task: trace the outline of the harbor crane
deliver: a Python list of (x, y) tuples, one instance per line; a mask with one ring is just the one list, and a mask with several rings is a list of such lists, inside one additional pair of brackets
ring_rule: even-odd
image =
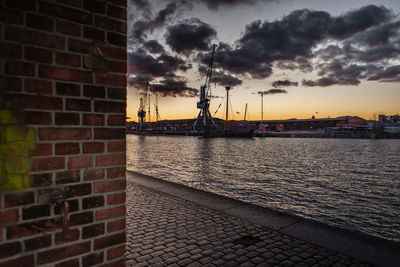
[(211, 57), (208, 68), (204, 85), (200, 86), (200, 100), (197, 104), (197, 108), (201, 110), (200, 111), (194, 123), (193, 128), (196, 132), (202, 128), (204, 135), (207, 135), (210, 129), (210, 121), (214, 128), (216, 128), (216, 124), (213, 119), (210, 113), (209, 108), (211, 96), (211, 82), (215, 51), (217, 45), (214, 44), (212, 47), (212, 52)]
[(149, 82), (147, 82), (146, 85), (146, 95), (144, 99), (143, 98), (143, 97), (140, 98), (140, 102), (139, 106), (138, 115), (139, 121), (138, 130), (143, 130), (144, 126), (143, 126), (146, 120), (146, 114), (145, 107), (146, 109), (147, 98), (149, 98)]

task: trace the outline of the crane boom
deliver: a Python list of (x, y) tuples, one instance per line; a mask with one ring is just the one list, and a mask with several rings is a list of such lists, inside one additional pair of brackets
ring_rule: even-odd
[(209, 108), (211, 96), (211, 82), (214, 60), (215, 52), (217, 45), (214, 44), (212, 47), (212, 52), (206, 76), (205, 83), (200, 88), (200, 100), (197, 104), (197, 108), (201, 110), (200, 111), (197, 118), (194, 123), (193, 128), (195, 130), (197, 130), (198, 122), (201, 121), (201, 125), (205, 133), (207, 134), (209, 127), (210, 120), (214, 127), (217, 127), (210, 113)]

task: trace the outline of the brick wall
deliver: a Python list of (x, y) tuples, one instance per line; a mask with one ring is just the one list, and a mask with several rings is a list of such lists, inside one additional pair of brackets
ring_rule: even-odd
[[(0, 178), (0, 266), (89, 266), (93, 265), (118, 266), (124, 265), (123, 254), (125, 250), (125, 176), (126, 44), (126, 0), (1, 0), (0, 21)], [(64, 200), (69, 203), (68, 216), (70, 228), (69, 237), (65, 236), (62, 228), (64, 220)]]

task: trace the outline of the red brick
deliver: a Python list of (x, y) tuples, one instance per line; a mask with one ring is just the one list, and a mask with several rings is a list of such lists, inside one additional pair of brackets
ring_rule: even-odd
[[(71, 213), (79, 210), (79, 200), (77, 199), (73, 200), (69, 200), (68, 202), (69, 206), (68, 211)], [(62, 212), (61, 208), (63, 207), (63, 203), (59, 203), (61, 204), (56, 204), (54, 208), (54, 214), (56, 215), (60, 215)], [(68, 197), (73, 197), (73, 194), (70, 194), (72, 193), (67, 191), (73, 186), (68, 186), (70, 187), (58, 187), (62, 189), (63, 190), (55, 189), (54, 192), (62, 191), (66, 192)], [(44, 189), (42, 194), (47, 194), (48, 192), (48, 190)]]
[(125, 154), (114, 154), (110, 155), (100, 155), (96, 157), (96, 166), (102, 166), (121, 165), (125, 165), (126, 161), (126, 159)]
[(91, 129), (87, 128), (39, 128), (39, 139), (42, 140), (64, 140), (62, 141), (71, 140), (84, 140), (91, 139)]
[(12, 58), (21, 58), (22, 56), (22, 46), (14, 44), (2, 43), (4, 42), (0, 43), (0, 55), (1, 57)]
[(107, 260), (112, 260), (123, 256), (125, 252), (125, 245), (123, 245), (118, 247), (112, 248), (107, 250)]
[(35, 14), (27, 14), (26, 17), (26, 24), (29, 28), (30, 27), (41, 29), (47, 31), (53, 31), (53, 20), (46, 16), (39, 15)]
[(63, 49), (65, 45), (65, 38), (63, 37), (50, 34), (26, 29), (22, 28), (11, 27), (7, 27), (5, 33), (5, 38), (8, 40), (24, 43), (38, 45), (52, 48)]
[(98, 182), (94, 183), (94, 193), (102, 193), (116, 191), (120, 191), (125, 189), (126, 187), (126, 181), (124, 180), (120, 180), (116, 181), (106, 181)]
[(101, 139), (125, 139), (126, 129), (124, 128), (95, 128), (94, 131), (94, 139), (98, 140)]
[(65, 167), (65, 161), (64, 157), (47, 157), (45, 158), (34, 158), (32, 159), (33, 163), (32, 171), (42, 171), (51, 170), (64, 169)]
[(79, 143), (56, 143), (55, 146), (55, 154), (58, 155), (63, 155), (76, 154), (80, 153), (80, 147)]
[(53, 91), (51, 82), (50, 81), (31, 79), (26, 79), (25, 82), (25, 91), (30, 92), (32, 92), (42, 94), (52, 94)]
[(55, 244), (57, 245), (64, 244), (78, 240), (79, 240), (80, 233), (79, 229), (71, 229), (71, 235), (69, 238), (65, 239), (62, 233), (63, 232), (59, 232), (55, 234)]
[(0, 21), (11, 24), (19, 24), (19, 25), (23, 24), (23, 12), (20, 11), (22, 10), (17, 10), (12, 8), (6, 7), (2, 5), (0, 13), (1, 11)]
[(105, 37), (105, 32), (96, 28), (90, 27), (85, 27), (84, 30), (83, 35), (84, 37), (92, 40), (103, 41), (104, 41)]
[(80, 123), (80, 114), (78, 113), (55, 113), (55, 124), (58, 125), (79, 125)]
[(60, 20), (57, 20), (56, 23), (56, 31), (65, 34), (72, 35), (80, 37), (81, 35), (81, 26), (78, 24), (73, 23)]
[(69, 20), (74, 22), (86, 24), (91, 24), (92, 22), (92, 16), (88, 13), (75, 9), (58, 5), (51, 3), (45, 2), (41, 2), (40, 9), (41, 12), (48, 15)]
[(62, 65), (72, 66), (79, 67), (81, 66), (81, 56), (75, 54), (69, 53), (65, 53), (57, 52), (56, 55), (56, 63)]
[(42, 236), (30, 239), (24, 241), (25, 245), (25, 250), (28, 251), (36, 250), (47, 247), (51, 246), (52, 235), (46, 235), (46, 236)]
[(52, 122), (52, 115), (50, 112), (32, 111), (25, 111), (24, 113), (25, 117), (25, 121), (27, 124), (34, 125), (50, 125)]
[(84, 111), (91, 111), (91, 105), (90, 100), (74, 99), (67, 99), (66, 104), (66, 108), (67, 110)]
[(81, 70), (71, 69), (61, 67), (47, 66), (39, 66), (39, 76), (43, 78), (53, 79), (58, 80), (71, 81), (78, 82), (91, 83), (92, 81), (92, 76), (91, 72)]
[(23, 12), (22, 12), (19, 10), (15, 10), (15, 9), (2, 6), (1, 7), (1, 12), (0, 21), (2, 21), (6, 23), (15, 24), (23, 24)]
[(34, 262), (34, 258), (33, 255), (27, 255), (29, 256), (25, 256), (14, 259), (0, 263), (0, 267), (5, 267), (16, 266), (21, 267), (19, 266), (27, 267), (31, 267), (35, 266)]
[(52, 155), (52, 144), (36, 144), (36, 147), (35, 151), (32, 156), (45, 156)]
[(7, 61), (5, 67), (5, 72), (8, 74), (20, 75), (25, 76), (34, 76), (35, 74), (35, 66), (34, 64), (18, 61)]
[(70, 194), (73, 197), (81, 196), (91, 194), (91, 184), (89, 183), (85, 184), (81, 184), (77, 185), (69, 186)]
[(86, 54), (90, 54), (91, 52), (91, 44), (92, 43), (83, 41), (71, 39), (68, 42), (68, 49), (73, 52), (83, 53)]
[(101, 98), (105, 98), (105, 88), (100, 86), (85, 85), (84, 88), (84, 96), (88, 97)]
[(126, 221), (125, 219), (121, 219), (119, 220), (118, 220), (110, 222), (107, 223), (107, 232), (109, 233), (118, 231), (122, 230), (126, 228)]
[(85, 168), (92, 167), (93, 165), (93, 157), (91, 156), (76, 156), (74, 157), (69, 157), (68, 162), (68, 167), (69, 169), (80, 168)]
[(105, 12), (105, 4), (103, 1), (93, 0), (84, 0), (84, 8), (89, 11), (93, 11), (97, 13), (104, 14)]
[(111, 31), (113, 31), (121, 33), (126, 34), (127, 29), (126, 23), (106, 17), (97, 15), (95, 17), (95, 25), (98, 27)]
[(103, 252), (97, 252), (99, 253), (94, 253), (87, 256), (84, 256), (82, 259), (82, 263), (83, 267), (87, 267), (102, 263), (103, 261), (104, 256)]
[(21, 79), (12, 77), (8, 77), (0, 76), (0, 90), (5, 91), (21, 91), (22, 89), (22, 84)]
[(74, 267), (79, 266), (79, 258), (75, 259), (69, 260), (56, 264), (55, 267)]
[(56, 91), (58, 95), (76, 96), (80, 96), (81, 94), (81, 89), (79, 84), (64, 83), (58, 82), (56, 84)]
[(40, 109), (44, 110), (46, 109), (53, 110), (57, 110), (62, 109), (62, 99), (60, 98), (48, 97), (32, 95), (10, 94), (5, 94), (4, 96), (4, 100), (9, 102), (14, 106), (12, 107), (19, 108)]
[(117, 193), (119, 194), (108, 195), (107, 198), (107, 205), (114, 205), (121, 204), (125, 203), (126, 199), (126, 193)]
[(126, 8), (122, 8), (114, 5), (108, 5), (107, 11), (107, 15), (113, 17), (124, 20), (126, 20)]
[(96, 81), (96, 83), (101, 84), (109, 85), (114, 86), (126, 86), (127, 81), (126, 80), (126, 76), (124, 75), (119, 75), (103, 73), (96, 73), (95, 77)]
[(0, 210), (0, 225), (3, 224), (8, 224), (15, 223), (19, 221), (19, 209), (11, 209), (13, 210), (8, 210), (4, 211)]
[(82, 243), (78, 244), (75, 244), (63, 247), (49, 250), (41, 252), (38, 253), (37, 258), (37, 263), (39, 264), (43, 264), (52, 262), (66, 258), (67, 258), (79, 255), (84, 254), (90, 251), (91, 247), (91, 242), (89, 241), (87, 242)]
[(83, 125), (103, 126), (105, 122), (104, 115), (100, 114), (83, 114)]
[(124, 102), (108, 101), (104, 101), (98, 100), (96, 101), (95, 102), (95, 110), (96, 112), (113, 113), (125, 113), (126, 111), (126, 103)]
[(4, 198), (4, 203), (5, 201), (4, 207), (7, 208), (18, 206), (28, 205), (33, 203), (34, 201), (34, 192), (21, 192), (19, 193), (14, 193), (6, 194)]
[(103, 235), (105, 231), (105, 227), (104, 223), (100, 223), (100, 224), (91, 225), (83, 228), (82, 233), (82, 238), (84, 239), (91, 238), (96, 236)]
[[(69, 171), (57, 172), (56, 175), (56, 184), (74, 183), (80, 181), (80, 170), (67, 170)], [(56, 145), (57, 147), (57, 144)]]
[(57, 2), (69, 5), (76, 7), (82, 7), (82, 0), (57, 0)]
[(94, 249), (97, 250), (103, 249), (107, 247), (113, 246), (118, 244), (122, 244), (126, 242), (126, 235), (124, 231), (123, 233), (119, 233), (114, 235), (109, 235), (105, 237), (99, 238), (94, 240)]
[(126, 35), (123, 35), (111, 32), (108, 32), (107, 35), (107, 41), (112, 44), (120, 46), (126, 47), (127, 43), (127, 40)]
[(127, 1), (125, 0), (110, 0), (108, 1), (114, 3), (123, 7), (127, 7)]
[(124, 141), (117, 141), (113, 142), (108, 142), (107, 149), (108, 152), (125, 152), (126, 150), (126, 142)]
[(95, 51), (96, 54), (103, 57), (119, 59), (124, 60), (126, 59), (126, 49), (124, 48), (115, 47), (107, 45), (103, 45), (99, 44), (101, 45), (97, 45)]
[(73, 226), (81, 225), (91, 223), (93, 222), (93, 213), (92, 211), (88, 211), (86, 212), (70, 215), (70, 225)]
[(84, 172), (84, 181), (88, 181), (95, 180), (104, 179), (104, 169), (100, 169), (96, 168), (97, 169), (86, 169)]
[(25, 47), (25, 59), (41, 62), (47, 63), (51, 63), (52, 61), (53, 56), (53, 52), (49, 50), (45, 49), (30, 47)]
[(108, 179), (121, 178), (125, 178), (126, 167), (114, 167), (112, 168), (108, 168), (107, 171), (107, 177)]
[(50, 216), (50, 206), (48, 205), (34, 205), (36, 206), (24, 207), (22, 210), (22, 216), (23, 220), (28, 220), (37, 218)]
[(52, 173), (40, 173), (38, 174), (30, 175), (30, 179), (32, 182), (31, 187), (43, 187), (48, 186), (52, 184)]
[(125, 126), (126, 124), (126, 116), (124, 115), (109, 115), (108, 118), (108, 126)]
[(127, 71), (127, 66), (125, 60), (124, 62), (114, 61), (110, 61), (108, 63), (109, 69), (111, 72), (115, 72), (124, 73), (124, 75)]
[(83, 153), (103, 153), (104, 151), (104, 143), (98, 142), (92, 142), (88, 143), (84, 143), (83, 146)]
[(104, 206), (104, 196), (94, 196), (96, 197), (92, 197), (84, 198), (82, 202), (82, 206), (84, 210), (86, 209), (90, 209)]
[(104, 59), (92, 57), (84, 57), (84, 67), (88, 69), (97, 70), (101, 70), (106, 71), (106, 62)]
[(38, 234), (42, 234), (43, 232), (47, 232), (57, 230), (55, 229), (60, 229), (62, 224), (61, 222), (61, 218), (56, 218), (52, 219), (49, 219), (30, 222), (16, 225), (13, 225), (7, 228), (7, 239), (13, 239)]
[(6, 4), (13, 7), (18, 8), (30, 10), (35, 10), (36, 6), (36, 1), (34, 0), (6, 0)]
[(122, 259), (108, 263), (107, 267), (124, 267), (128, 266), (125, 264), (127, 264), (125, 258), (122, 258)]

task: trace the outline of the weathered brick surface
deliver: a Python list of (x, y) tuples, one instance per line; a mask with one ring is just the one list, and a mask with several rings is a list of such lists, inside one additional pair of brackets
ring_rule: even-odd
[[(90, 266), (94, 265), (115, 266), (124, 266), (125, 222), (125, 152), (126, 78), (126, 1), (82, 0), (2, 0), (1, 4), (0, 29), (0, 108), (5, 107), (12, 116), (6, 123), (2, 123), (0, 131), (0, 143), (13, 142), (14, 150), (8, 150), (0, 155), (0, 171), (6, 170), (6, 177), (18, 180), (13, 186), (23, 187), (12, 191), (3, 190), (3, 175), (0, 181), (0, 266)], [(62, 230), (64, 200), (68, 202), (71, 237), (66, 240)]]

